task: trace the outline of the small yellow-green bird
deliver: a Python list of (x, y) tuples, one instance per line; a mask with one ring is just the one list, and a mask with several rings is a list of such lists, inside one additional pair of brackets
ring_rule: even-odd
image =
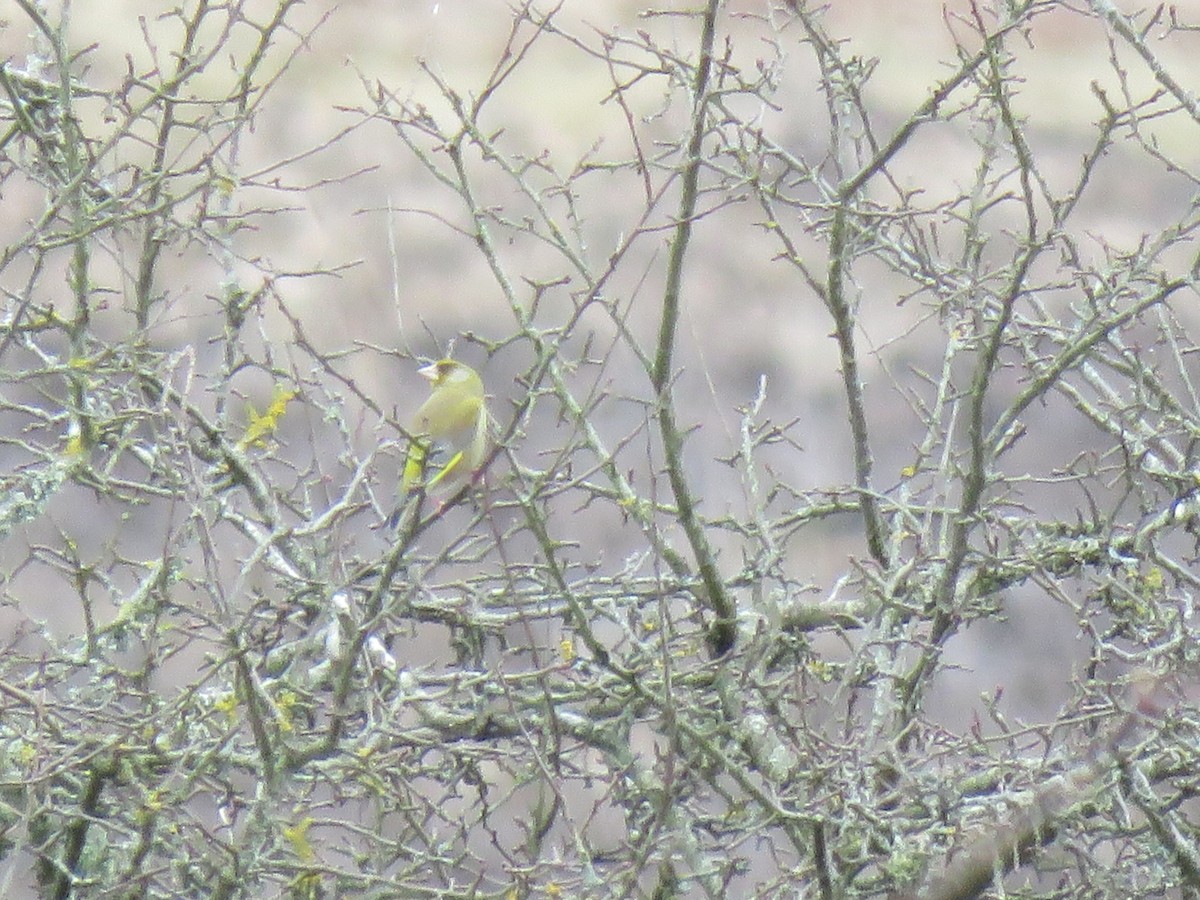
[[(476, 472), (486, 458), (490, 419), (481, 378), (475, 370), (453, 359), (442, 359), (418, 369), (419, 373), (431, 382), (431, 393), (415, 414), (411, 428), (411, 437), (403, 472), (403, 492), (406, 496), (420, 485), (427, 491), (436, 487), (452, 491), (462, 487)], [(437, 466), (436, 472), (431, 472), (430, 453), (435, 449), (446, 456)]]

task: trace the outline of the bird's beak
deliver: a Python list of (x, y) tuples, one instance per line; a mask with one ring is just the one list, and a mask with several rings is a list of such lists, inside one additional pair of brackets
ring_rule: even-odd
[(432, 363), (418, 369), (418, 374), (419, 374), (432, 382), (437, 380), (438, 374), (437, 363)]

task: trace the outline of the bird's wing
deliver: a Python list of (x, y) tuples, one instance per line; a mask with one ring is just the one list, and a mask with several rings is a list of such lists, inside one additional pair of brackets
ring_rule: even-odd
[(488, 427), (490, 420), (486, 405), (481, 402), (475, 415), (473, 426), (468, 441), (456, 445), (452, 454), (440, 468), (436, 475), (425, 485), (429, 490), (444, 480), (455, 482), (469, 478), (482, 463), (487, 450)]

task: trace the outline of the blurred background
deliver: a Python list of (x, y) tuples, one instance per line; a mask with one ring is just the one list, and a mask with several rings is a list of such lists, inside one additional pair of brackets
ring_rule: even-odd
[[(511, 330), (512, 314), (483, 259), (460, 230), (469, 224), (456, 197), (433, 179), (386, 122), (363, 117), (376, 90), (442, 115), (446, 99), (424, 68), (466, 95), (486, 83), (511, 35), (510, 4), (477, 0), (358, 0), (333, 7), (311, 3), (292, 13), (297, 45), (273, 50), (278, 66), (294, 53), (236, 150), (243, 175), (233, 205), (246, 213), (247, 230), (234, 234), (232, 270), (247, 291), (269, 279), (320, 352), (346, 354), (338, 366), (368, 396), (403, 420), (425, 395), (418, 362), (454, 350), (483, 370), (501, 422), (522, 394), (513, 377), (530, 364), (517, 347), (486, 359), (460, 335), (496, 341)], [(749, 201), (696, 228), (680, 336), (678, 398), (692, 426), (686, 453), (709, 517), (743, 500), (721, 459), (732, 454), (740, 415), (766, 377), (768, 418), (788, 424), (795, 445), (777, 455), (785, 477), (802, 489), (851, 483), (850, 441), (828, 313), (792, 269), (779, 261), (759, 209)], [(611, 73), (567, 39), (540, 40), (514, 76), (489, 101), (489, 116), (515, 157), (540, 158), (563, 173), (583, 159), (627, 159), (632, 149), (623, 112), (611, 98)], [(1101, 115), (1092, 85), (1117, 94), (1122, 90), (1102, 23), (1060, 4), (1048, 4), (1023, 36), (1016, 103), (1043, 171), (1073, 178)], [(875, 70), (865, 102), (880, 133), (904, 121), (951, 68), (956, 34), (967, 34), (969, 3), (856, 1), (828, 5), (828, 28)], [(868, 261), (858, 269), (868, 414), (876, 435), (877, 481), (885, 489), (898, 481), (921, 431), (903, 386), (915, 371), (936, 371), (943, 337), (920, 304), (902, 302), (911, 287)], [(1020, 715), (1045, 716), (1061, 701), (1075, 658), (1074, 622), (1061, 609), (1025, 608), (1014, 595), (1007, 618), (975, 626), (952, 650), (969, 673), (941, 714), (960, 728), (977, 692), (1003, 684)], [(733, 42), (736, 63), (750, 70), (760, 59), (779, 59), (785, 110), (762, 109), (763, 126), (796, 153), (820, 160), (828, 121), (814, 66), (786, 9), (757, 2), (730, 2), (723, 26), (747, 39)], [(1090, 192), (1077, 219), (1095, 246), (1131, 246), (1175, 219), (1193, 199), (1162, 166), (1120, 144), (1098, 166), (1105, 190)], [(102, 92), (155, 65), (154, 46), (173, 47), (179, 23), (141, 2), (74, 3), (68, 22), (82, 80)], [(210, 366), (221, 324), (214, 302), (229, 272), (197, 249), (170, 249), (159, 288), (169, 297), (151, 330), (161, 348), (188, 347), (199, 372)], [(969, 117), (928, 127), (902, 152), (892, 171), (928, 205), (969, 185), (977, 153)], [(555, 22), (567, 33), (651, 31), (662, 47), (692, 47), (695, 27), (688, 5), (596, 1), (564, 4)], [(628, 212), (642, 203), (640, 180), (625, 173), (582, 180), (590, 250), (599, 257), (635, 225)], [(859, 523), (846, 516), (816, 531), (792, 567), (824, 596), (850, 557), (864, 553)], [(616, 439), (641, 418), (649, 389), (645, 372), (621, 355), (597, 376), (596, 389), (630, 402), (601, 405), (598, 426)], [(653, 346), (666, 237), (622, 270), (634, 333)], [(1065, 426), (1033, 411), (1020, 461), (1071, 457), (1096, 437), (1079, 418)], [(117, 244), (107, 265), (111, 306), (99, 319), (115, 334), (129, 326), (125, 306), (136, 247)], [(650, 130), (677, 137), (685, 116), (652, 87), (626, 95)], [(114, 522), (72, 520), (93, 501), (75, 487), (55, 500), (56, 517), (83, 541), (106, 542)], [(1194, 165), (1200, 146), (1188, 124), (1175, 117), (1147, 125), (1164, 153)], [(3, 241), (14, 243), (44, 207), (38, 192), (10, 190), (4, 198)], [(36, 62), (28, 19), (11, 11), (0, 30), (0, 53), (15, 67)], [(56, 630), (69, 631), (79, 624), (69, 610), (41, 608), (37, 597), (50, 595), (30, 584), (19, 600), (35, 618), (53, 614)], [(123, 538), (148, 553), (162, 532), (151, 517), (119, 523)], [(286, 360), (292, 327), (270, 309), (263, 317), (263, 337)], [(523, 277), (555, 277), (555, 256), (524, 245)], [(238, 386), (261, 409), (271, 398), (272, 378), (251, 368)], [(595, 543), (616, 558), (635, 549), (639, 535), (618, 530)], [(1190, 75), (1185, 40), (1163, 43), (1163, 59)], [(101, 97), (79, 103), (98, 129), (112, 118)], [(545, 307), (551, 320), (568, 308), (569, 287), (549, 291)], [(204, 77), (224, 90), (230, 67), (215, 65)], [(1200, 7), (1192, 2), (1172, 4), (1184, 20)], [(6, 288), (18, 292), (20, 267), (11, 268)], [(534, 422), (548, 430), (541, 442), (554, 445), (554, 422)], [(778, 46), (761, 43), (774, 29)]]
[[(502, 342), (514, 329), (514, 311), (468, 233), (472, 225), (459, 198), (436, 179), (378, 109), (380, 96), (449, 122), (446, 84), (469, 102), (500, 65), (511, 38), (511, 4), (484, 0), (353, 0), (300, 6), (290, 17), (294, 44), (272, 48), (272, 65), (282, 69), (232, 153), (238, 161), (227, 260), (182, 243), (168, 247), (157, 286), (165, 298), (148, 330), (155, 347), (178, 350), (180, 384), (221, 368), (222, 297), (232, 281), (250, 293), (268, 284), (280, 301), (262, 307), (258, 350), (284, 370), (311, 365), (295, 348), (298, 327), (341, 374), (321, 400), (342, 404), (350, 438), (358, 451), (400, 436), (379, 418), (405, 422), (427, 393), (417, 366), (452, 352), (483, 372), (499, 425), (509, 424), (525, 393), (521, 377), (534, 363), (527, 344)], [(820, 299), (786, 261), (752, 198), (720, 196), (729, 206), (697, 223), (684, 290), (675, 393), (688, 435), (685, 459), (707, 518), (744, 513), (746, 488), (726, 461), (738, 449), (741, 410), (766, 390), (762, 418), (780, 426), (787, 439), (763, 455), (776, 477), (802, 491), (832, 490), (853, 483), (852, 449), (830, 317)], [(612, 72), (574, 39), (599, 47), (598, 33), (649, 33), (664, 53), (692, 54), (697, 26), (689, 3), (568, 2), (554, 20), (561, 33), (540, 40), (488, 101), (483, 119), (531, 179), (553, 180), (588, 164), (596, 169), (575, 182), (586, 250), (600, 263), (637, 227), (646, 192), (638, 173), (609, 166), (634, 154), (626, 114), (636, 117), (642, 139), (679, 140), (689, 112), (651, 81), (625, 92), (628, 111), (612, 100)], [(1123, 81), (1113, 63), (1127, 58), (1098, 20), (1067, 4), (1049, 3), (1014, 42), (1019, 77), (1012, 100), (1042, 173), (1065, 195), (1095, 137), (1101, 94), (1140, 96), (1151, 88), (1140, 67)], [(980, 695), (1003, 689), (1005, 711), (1019, 719), (1054, 719), (1087, 652), (1072, 610), (1030, 589), (1006, 594), (1003, 614), (974, 623), (950, 644), (945, 662), (961, 669), (929, 698), (928, 716), (959, 733), (980, 715)], [(894, 489), (923, 434), (915, 399), (945, 353), (943, 325), (906, 282), (872, 259), (855, 266), (860, 346), (879, 489)], [(971, 3), (856, 1), (829, 3), (825, 23), (873, 73), (863, 102), (884, 141), (955, 68), (956, 37), (970, 41)], [(82, 612), (60, 601), (58, 577), (50, 568), (20, 566), (33, 547), (69, 532), (82, 558), (117, 544), (130, 559), (155, 555), (171, 510), (113, 520), (85, 487), (71, 484), (52, 501), (51, 514), (3, 546), (10, 631), (37, 619), (60, 640), (82, 629)], [(747, 74), (768, 66), (786, 106), (758, 110), (763, 131), (813, 165), (828, 165), (828, 112), (813, 57), (785, 5), (746, 1), (724, 6), (721, 27), (732, 35), (728, 64)], [(1196, 200), (1191, 183), (1128, 140), (1105, 153), (1071, 230), (1099, 265), (1109, 250), (1129, 251), (1181, 218)], [(68, 24), (81, 81), (99, 93), (79, 100), (85, 129), (100, 135), (116, 114), (103, 95), (134, 74), (174, 64), (153, 49), (177, 46), (179, 24), (148, 3), (118, 2), (72, 4)], [(965, 113), (923, 128), (891, 166), (896, 187), (929, 208), (969, 190), (979, 158), (980, 123)], [(579, 393), (598, 398), (593, 424), (614, 445), (634, 435), (622, 463), (644, 487), (653, 480), (643, 467), (657, 445), (641, 429), (653, 391), (635, 355), (619, 344), (604, 364), (579, 367)], [(1024, 418), (1028, 434), (1005, 460), (1013, 472), (1047, 476), (1080, 454), (1109, 445), (1085, 420), (1037, 405)], [(811, 527), (788, 551), (787, 570), (819, 600), (866, 550), (859, 518), (843, 515)], [(628, 312), (627, 326), (648, 352), (657, 334), (667, 241), (666, 231), (638, 242), (606, 289)], [(578, 556), (615, 569), (644, 546), (641, 535), (610, 508), (571, 511)], [(120, 335), (132, 326), (128, 303), (138, 247), (118, 230), (94, 262), (108, 301), (93, 319), (97, 332)], [(516, 288), (525, 301), (563, 274), (562, 259), (518, 230), (500, 250), (525, 283)], [(1200, 165), (1194, 122), (1171, 115), (1144, 123), (1146, 142), (1185, 166)], [(564, 425), (552, 407), (535, 407), (513, 456), (530, 467), (564, 440)], [(14, 246), (45, 208), (45, 196), (15, 185), (1, 198), (0, 243)], [(0, 29), (0, 55), (10, 66), (37, 69), (29, 19), (10, 7)], [(537, 320), (552, 329), (570, 317), (579, 285), (565, 281), (544, 289)], [(237, 396), (265, 409), (279, 379), (257, 364), (231, 379)], [(1200, 92), (1195, 38), (1161, 42), (1162, 60)], [(300, 458), (319, 424), (299, 410), (282, 422), (279, 456)], [(607, 355), (614, 327), (599, 315), (571, 343), (581, 359)], [(377, 553), (382, 541), (367, 510), (343, 533), (347, 555)], [(1048, 484), (1020, 499), (1046, 515), (1064, 514), (1081, 503)], [(400, 459), (396, 452), (382, 456), (374, 476), (381, 508), (390, 503)], [(482, 204), (522, 211), (506, 181), (481, 182)], [(225, 91), (237, 73), (218, 60), (189, 90)], [(153, 150), (152, 134), (124, 151), (117, 168), (142, 166)], [(333, 446), (326, 461), (296, 477), (343, 478)], [(32, 272), (10, 264), (2, 287), (17, 298)], [(1172, 4), (1181, 21), (1200, 17), (1200, 1)], [(436, 167), (450, 164), (433, 140), (423, 148)], [(736, 571), (738, 543), (731, 536), (722, 562)], [(39, 302), (55, 305), (52, 280), (41, 279)], [(822, 270), (822, 243), (800, 247)], [(220, 401), (199, 388), (194, 397), (217, 411)], [(19, 446), (8, 445), (9, 466), (22, 465)], [(672, 194), (655, 221), (662, 226), (675, 202)], [(233, 38), (230, 51), (253, 40), (248, 31)], [(488, 478), (504, 484), (506, 460)]]

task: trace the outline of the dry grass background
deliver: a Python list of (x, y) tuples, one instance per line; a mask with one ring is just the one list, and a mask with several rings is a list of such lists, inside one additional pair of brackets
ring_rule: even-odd
[[(464, 93), (483, 83), (507, 40), (511, 17), (506, 2), (356, 0), (338, 5), (308, 4), (292, 22), (305, 41), (261, 108), (242, 150), (243, 166), (271, 190), (245, 189), (242, 202), (289, 206), (238, 238), (242, 275), (251, 287), (272, 271), (292, 313), (303, 321), (320, 348), (332, 352), (367, 346), (346, 369), (366, 393), (401, 413), (417, 404), (424, 388), (407, 357), (439, 355), (463, 331), (498, 339), (508, 329), (510, 314), (471, 243), (414, 209), (456, 211), (456, 199), (430, 179), (383, 122), (367, 122), (349, 109), (367, 105), (366, 91), (376, 82), (438, 110), (445, 105), (417, 62), (421, 60)], [(756, 223), (761, 213), (748, 205), (695, 232), (695, 266), (687, 279), (680, 388), (686, 414), (699, 426), (687, 448), (710, 516), (738, 498), (727, 494), (728, 470), (714, 459), (728, 454), (738, 406), (751, 400), (761, 374), (769, 379), (768, 413), (778, 421), (797, 419), (801, 453), (780, 458), (798, 486), (815, 487), (850, 481), (851, 454), (827, 313), (790, 269), (770, 259), (775, 250)], [(599, 145), (600, 155), (628, 153), (628, 135), (616, 105), (600, 103), (611, 86), (605, 68), (563, 40), (545, 39), (494, 100), (493, 119), (515, 152), (546, 155), (564, 170)], [(1024, 80), (1016, 100), (1045, 171), (1070, 177), (1099, 113), (1089, 85), (1118, 89), (1102, 26), (1066, 8), (1039, 16), (1019, 57)], [(1007, 620), (976, 626), (954, 642), (953, 653), (966, 670), (941, 713), (960, 729), (979, 691), (1005, 685), (1015, 714), (1043, 715), (1060, 700), (1073, 666), (1074, 624), (1043, 605), (1029, 609), (1014, 595)], [(829, 4), (830, 30), (878, 67), (866, 98), (878, 124), (899, 123), (948, 69), (955, 22), (967, 3), (856, 1)], [(930, 330), (926, 359), (919, 339), (894, 340), (930, 324), (918, 304), (903, 304), (888, 274), (863, 268), (863, 347), (874, 348), (865, 371), (873, 427), (893, 437), (878, 449), (881, 484), (907, 464), (917, 421), (895, 384), (936, 359), (941, 335)], [(156, 4), (76, 2), (69, 16), (73, 47), (87, 47), (85, 80), (98, 88), (118, 85), (130, 57), (135, 69), (149, 65), (152, 43), (170, 47), (176, 22), (154, 16)], [(1127, 168), (1119, 147), (1100, 169), (1106, 190), (1093, 193), (1082, 214), (1097, 244), (1131, 245), (1190, 202), (1157, 167)], [(785, 110), (768, 123), (804, 151), (821, 146), (824, 117), (814, 71), (787, 25), (787, 11), (744, 0), (725, 7), (727, 28), (761, 30), (749, 17), (773, 16), (791, 65)], [(170, 302), (152, 336), (162, 346), (192, 345), (202, 357), (218, 324), (211, 302), (224, 274), (207, 258), (187, 251), (168, 261)], [(952, 195), (968, 182), (975, 157), (970, 135), (957, 123), (926, 129), (899, 158), (895, 171), (929, 196)], [(648, 28), (662, 41), (690, 47), (694, 25), (687, 17), (644, 17), (646, 3), (566, 2), (559, 21), (564, 30)], [(860, 534), (833, 526), (791, 565), (824, 594), (851, 554), (862, 553)], [(635, 182), (601, 182), (584, 211), (596, 234), (616, 240), (626, 222)], [(1031, 436), (1020, 452), (1070, 454), (1088, 445), (1088, 432), (1064, 434), (1032, 412)], [(648, 343), (656, 322), (655, 288), (661, 281), (662, 256), (647, 259), (642, 295), (634, 324)], [(500, 354), (488, 363), (488, 383), (501, 411), (516, 398), (512, 374), (527, 362)], [(29, 28), (10, 14), (0, 34), (0, 55), (18, 63), (30, 52)], [(6, 241), (39, 212), (39, 197), (5, 196)], [(644, 377), (629, 366), (607, 369), (603, 388), (617, 395), (645, 396)], [(1200, 152), (1191, 135), (1166, 130), (1158, 136), (1166, 150), (1189, 160)], [(110, 269), (113, 328), (118, 329), (129, 273)], [(291, 330), (281, 316), (267, 315), (264, 331), (286, 357)], [(56, 500), (59, 519), (67, 522), (92, 501), (75, 489)], [(261, 407), (269, 396), (271, 379), (249, 372), (241, 389)], [(152, 521), (126, 523), (124, 541), (143, 529), (147, 549), (161, 532)], [(633, 549), (619, 534), (597, 540), (598, 550), (618, 555)], [(53, 608), (56, 632), (79, 626), (73, 615)], [(749, 42), (734, 45), (746, 64), (766, 49)], [(35, 617), (46, 591), (30, 585), (28, 606)], [(524, 274), (551, 274), (534, 254)], [(112, 524), (100, 521), (92, 539), (102, 545)], [(287, 277), (326, 267), (337, 276)], [(650, 113), (661, 99), (649, 92), (641, 98)], [(671, 1), (655, 8), (682, 12), (689, 4)], [(209, 75), (216, 83), (231, 76), (219, 65)], [(1200, 8), (1195, 2), (1176, 5), (1184, 17)], [(1198, 71), (1167, 55), (1183, 74)], [(657, 123), (668, 136), (680, 121)], [(601, 421), (616, 434), (624, 423)], [(102, 116), (102, 103), (84, 109)]]
[[(378, 82), (439, 109), (443, 102), (416, 62), (420, 58), (464, 93), (483, 83), (508, 35), (510, 5), (490, 0), (350, 0), (335, 6), (312, 2), (302, 9), (294, 26), (312, 31), (263, 106), (241, 151), (247, 172), (298, 158), (260, 178), (271, 190), (246, 189), (241, 201), (289, 205), (236, 239), (247, 285), (273, 272), (281, 295), (320, 347), (331, 353), (359, 348), (343, 368), (368, 395), (404, 415), (423, 395), (414, 357), (437, 357), (457, 339), (461, 354), (479, 364), (479, 350), (457, 337), (464, 332), (500, 339), (510, 327), (510, 313), (471, 243), (415, 209), (438, 209), (457, 216), (455, 198), (430, 180), (384, 122), (366, 122), (348, 109), (367, 105), (366, 87)], [(752, 399), (760, 376), (769, 378), (768, 414), (777, 421), (799, 420), (794, 435), (804, 450), (778, 456), (797, 486), (813, 488), (852, 481), (850, 444), (827, 313), (791, 270), (771, 259), (776, 249), (756, 223), (762, 213), (748, 204), (696, 229), (679, 360), (682, 411), (697, 427), (686, 447), (709, 516), (739, 500), (718, 457), (729, 455), (738, 407)], [(946, 691), (930, 698), (929, 714), (957, 731), (970, 726), (979, 693), (1005, 687), (1003, 707), (1013, 716), (1046, 718), (1065, 697), (1077, 659), (1075, 625), (1066, 612), (1016, 593), (1008, 598), (1007, 618), (974, 625), (953, 641), (947, 660), (964, 668)], [(600, 142), (602, 156), (628, 153), (628, 137), (618, 108), (600, 102), (611, 86), (604, 67), (563, 41), (547, 39), (495, 99), (492, 118), (514, 152), (545, 153), (565, 170)], [(1103, 28), (1065, 7), (1038, 18), (1019, 57), (1024, 79), (1016, 101), (1046, 173), (1071, 176), (1099, 113), (1089, 85), (1117, 89)], [(866, 100), (878, 123), (900, 123), (947, 70), (956, 3), (837, 0), (829, 5), (830, 32), (844, 35), (863, 57), (879, 60)], [(890, 440), (877, 448), (879, 483), (886, 489), (909, 460), (918, 422), (898, 387), (912, 369), (935, 367), (942, 339), (919, 304), (902, 303), (898, 285), (868, 264), (861, 269), (863, 341), (871, 425)], [(1094, 194), (1081, 213), (1096, 244), (1133, 245), (1192, 202), (1162, 170), (1123, 156), (1119, 148), (1100, 167), (1106, 190)], [(96, 87), (119, 84), (129, 55), (140, 68), (151, 58), (146, 39), (175, 26), (153, 18), (157, 3), (75, 1), (71, 11), (72, 45), (89, 46), (85, 79)], [(224, 273), (210, 260), (187, 250), (168, 262), (170, 302), (152, 335), (161, 346), (191, 345), (202, 359), (220, 328), (212, 302)], [(726, 24), (736, 35), (740, 17), (774, 16), (782, 45), (794, 40), (785, 111), (767, 114), (772, 128), (808, 152), (822, 145), (823, 99), (784, 9), (744, 0), (726, 5)], [(976, 150), (962, 122), (928, 129), (899, 158), (896, 173), (932, 196), (956, 194), (969, 180)], [(562, 28), (651, 29), (659, 40), (693, 46), (695, 25), (685, 17), (642, 18), (643, 3), (566, 0)], [(857, 523), (834, 522), (789, 565), (824, 596), (850, 555), (865, 553)], [(596, 177), (585, 212), (597, 241), (617, 239), (638, 201), (636, 182)], [(1061, 431), (1052, 412), (1029, 411), (1030, 438), (1011, 461), (1015, 468), (1040, 456), (1069, 458), (1093, 438), (1086, 430)], [(649, 344), (654, 332), (663, 255), (647, 251), (642, 285), (633, 280), (618, 287), (637, 295), (633, 328)], [(154, 520), (119, 523), (97, 521), (77, 529), (81, 544), (104, 545), (118, 527), (131, 551), (152, 549), (162, 530)], [(60, 637), (81, 626), (74, 612), (57, 606), (51, 584), (8, 585)], [(484, 369), (501, 419), (519, 394), (512, 377), (530, 361), (501, 350)], [(615, 396), (646, 397), (645, 375), (619, 361), (603, 371), (601, 387)], [(4, 196), (0, 240), (8, 243), (39, 210), (39, 197)], [(10, 10), (0, 37), (0, 56), (18, 62), (30, 51), (27, 23)], [(77, 487), (55, 499), (54, 515), (63, 525), (90, 515), (93, 499)], [(596, 534), (594, 552), (616, 559), (634, 549), (628, 530)], [(263, 323), (265, 337), (285, 359), (292, 330), (282, 315), (269, 312)], [(120, 330), (129, 273), (110, 269), (111, 328)], [(598, 426), (618, 436), (640, 413), (632, 403), (607, 407)], [(1165, 130), (1158, 137), (1168, 151), (1195, 163), (1200, 149), (1193, 136)], [(273, 385), (263, 373), (248, 372), (239, 387), (261, 408)], [(531, 251), (525, 275), (552, 275), (549, 260)], [(1176, 68), (1200, 91), (1200, 67), (1178, 58)], [(303, 418), (287, 423), (283, 443), (305, 441)], [(553, 445), (555, 423), (547, 420), (530, 442)], [(762, 49), (749, 42), (736, 50), (748, 65)], [(683, 124), (669, 116), (654, 125), (668, 135)], [(288, 277), (326, 267), (337, 275)], [(641, 98), (648, 113), (660, 100), (650, 92)], [(1200, 3), (1174, 4), (1194, 18)], [(659, 7), (684, 11), (690, 3), (674, 0)]]

